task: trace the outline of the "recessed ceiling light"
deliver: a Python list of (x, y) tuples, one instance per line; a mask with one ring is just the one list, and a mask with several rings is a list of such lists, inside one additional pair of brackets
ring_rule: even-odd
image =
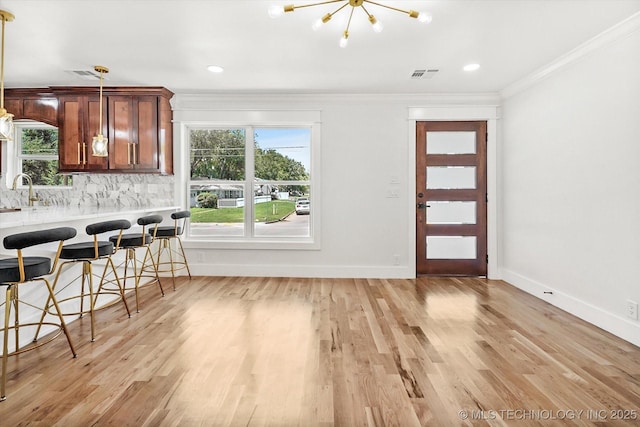
[(471, 63), (473, 64), (468, 64), (463, 67), (463, 70), (469, 72), (478, 70), (480, 67), (480, 65), (476, 63)]
[(221, 73), (224, 71), (223, 67), (215, 65), (211, 65), (207, 67), (207, 70), (213, 73)]

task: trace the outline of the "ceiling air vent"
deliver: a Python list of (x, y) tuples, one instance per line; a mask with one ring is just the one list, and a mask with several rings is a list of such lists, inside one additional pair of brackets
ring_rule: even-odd
[[(90, 81), (99, 80), (101, 75), (93, 70), (64, 70), (68, 73), (74, 76), (83, 80), (92, 80)], [(102, 77), (105, 79), (107, 78)]]
[(411, 79), (430, 79), (434, 77), (439, 71), (438, 69), (417, 69), (413, 71), (411, 75)]

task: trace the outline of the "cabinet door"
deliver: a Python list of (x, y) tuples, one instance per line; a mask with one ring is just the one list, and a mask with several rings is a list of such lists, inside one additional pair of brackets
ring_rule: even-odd
[(134, 103), (135, 114), (136, 120), (134, 128), (134, 138), (135, 168), (139, 170), (158, 172), (159, 168), (158, 143), (158, 118), (157, 97), (153, 96), (143, 96), (135, 98)]
[(103, 157), (96, 157), (91, 155), (91, 143), (93, 135), (97, 133), (99, 122), (99, 99), (90, 99), (84, 96), (60, 97), (58, 108), (59, 125), (59, 171), (66, 172), (97, 170), (106, 170), (108, 165), (107, 158)]
[(134, 138), (134, 130), (132, 97), (128, 96), (108, 96), (108, 102), (109, 132), (109, 146), (110, 170), (130, 170), (134, 168), (135, 160), (135, 154), (132, 145)]
[(83, 170), (86, 163), (86, 141), (82, 140), (83, 130), (83, 119), (80, 98), (61, 98), (59, 102), (59, 118), (60, 123), (59, 134), (59, 170), (63, 172)]
[(109, 123), (110, 153), (110, 169), (115, 170), (143, 172), (159, 172), (158, 145), (158, 113), (156, 96), (109, 96)]

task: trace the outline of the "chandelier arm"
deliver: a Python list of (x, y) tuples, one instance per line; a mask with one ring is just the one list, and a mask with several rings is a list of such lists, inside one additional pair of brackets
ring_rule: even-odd
[(406, 10), (379, 3), (374, 1), (368, 0), (363, 0), (364, 3), (368, 3), (385, 8), (389, 9), (408, 14), (410, 15), (411, 13), (410, 11)]
[(355, 6), (352, 6), (352, 9), (350, 13), (346, 28), (344, 34), (348, 36), (348, 32), (352, 18), (355, 8)]
[(364, 6), (364, 4), (363, 4), (360, 6), (362, 9), (370, 19), (373, 17)]
[[(330, 16), (332, 16), (339, 12), (339, 11), (343, 9), (347, 6), (348, 6), (348, 3), (345, 3), (345, 4), (341, 6), (333, 12), (329, 13)], [(337, 0), (340, 1), (345, 1), (343, 0)]]
[(316, 3), (302, 5), (298, 6), (292, 5), (291, 6), (293, 9), (297, 9), (315, 6), (321, 5), (334, 3), (343, 1), (345, 0), (329, 0), (325, 1)]

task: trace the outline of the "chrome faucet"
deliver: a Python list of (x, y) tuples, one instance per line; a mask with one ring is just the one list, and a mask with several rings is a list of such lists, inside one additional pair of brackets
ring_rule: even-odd
[(28, 206), (33, 206), (35, 201), (38, 201), (38, 197), (34, 196), (33, 189), (33, 185), (31, 177), (27, 174), (23, 173), (20, 173), (15, 176), (13, 181), (12, 190), (16, 190), (18, 180), (20, 177), (24, 177), (27, 181), (28, 185)]

